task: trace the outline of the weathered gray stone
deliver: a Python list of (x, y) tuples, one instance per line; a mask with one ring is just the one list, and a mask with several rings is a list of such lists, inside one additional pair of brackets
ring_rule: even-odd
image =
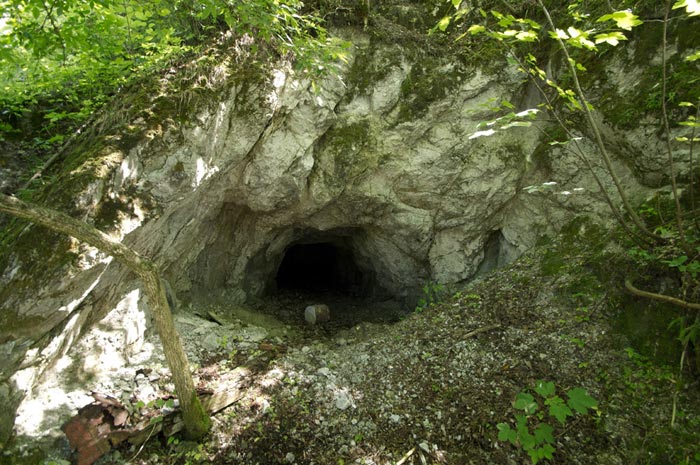
[(342, 390), (336, 393), (335, 392), (334, 403), (335, 407), (340, 410), (345, 410), (349, 408), (353, 405), (353, 401), (351, 395), (344, 390)]
[(305, 320), (308, 324), (314, 325), (314, 324), (326, 322), (330, 320), (330, 311), (327, 305), (321, 304), (317, 304), (315, 305), (311, 305), (306, 307), (304, 312)]

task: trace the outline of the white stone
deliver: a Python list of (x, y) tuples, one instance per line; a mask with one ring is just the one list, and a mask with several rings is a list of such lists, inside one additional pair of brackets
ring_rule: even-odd
[(343, 390), (336, 393), (334, 402), (337, 409), (341, 410), (345, 410), (352, 406), (353, 402), (352, 398), (348, 392)]
[(324, 304), (316, 304), (305, 307), (305, 321), (310, 324), (315, 324), (330, 321), (330, 314), (329, 307)]
[(263, 328), (255, 326), (247, 326), (240, 331), (239, 336), (242, 340), (255, 343), (264, 340), (268, 335), (267, 331)]

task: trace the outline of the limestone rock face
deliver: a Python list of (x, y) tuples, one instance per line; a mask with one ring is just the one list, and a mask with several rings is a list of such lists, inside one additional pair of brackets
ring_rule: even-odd
[[(377, 46), (359, 38), (354, 49), (355, 61), (338, 76), (329, 77), (315, 86), (282, 66), (257, 82), (232, 81), (215, 102), (202, 106), (187, 123), (149, 130), (135, 146), (108, 154), (103, 175), (73, 193), (86, 217), (94, 217), (111, 202), (118, 206), (112, 230), (130, 246), (160, 264), (174, 299), (191, 300), (215, 291), (227, 291), (233, 301), (241, 302), (276, 290), (276, 277), (286, 253), (294, 245), (329, 244), (353, 265), (352, 292), (403, 299), (408, 305), (424, 283), (457, 284), (514, 259), (545, 234), (554, 233), (577, 213), (605, 219), (608, 214), (597, 187), (579, 159), (565, 151), (551, 148), (533, 128), (514, 128), (491, 137), (472, 137), (479, 122), (493, 117), (484, 107), (507, 98), (523, 111), (534, 100), (516, 74), (497, 74), (447, 61), (428, 69), (399, 46)], [(11, 319), (16, 324), (0, 333), (0, 400), (5, 408), (16, 409), (19, 390), (36, 397), (40, 384), (58, 373), (55, 362), (68, 353), (85, 326), (107, 319), (115, 311), (129, 320), (122, 356), (126, 363), (148, 329), (147, 309), (130, 274), (91, 249), (72, 243), (71, 250), (80, 257), (79, 264), (63, 265), (48, 282), (33, 282), (24, 262), (32, 258), (18, 252), (0, 274), (4, 300), (0, 305), (4, 321)], [(617, 162), (622, 178), (633, 192), (644, 192), (629, 168)], [(555, 181), (542, 192), (528, 193), (524, 187)], [(362, 78), (362, 70), (383, 69), (374, 79)], [(11, 426), (0, 425), (0, 444), (7, 440)], [(36, 430), (52, 427), (49, 416)], [(584, 139), (582, 145), (593, 152), (593, 145)], [(42, 234), (33, 227), (26, 234)]]

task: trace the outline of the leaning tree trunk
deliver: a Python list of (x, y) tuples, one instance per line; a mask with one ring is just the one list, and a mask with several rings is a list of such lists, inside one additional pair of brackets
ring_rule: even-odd
[(145, 294), (155, 322), (155, 326), (163, 346), (165, 357), (171, 371), (177, 394), (179, 398), (187, 435), (194, 440), (202, 437), (209, 429), (211, 423), (196, 394), (193, 381), (189, 371), (189, 364), (176, 330), (163, 285), (159, 275), (158, 267), (149, 260), (145, 259), (129, 248), (93, 227), (57, 211), (38, 206), (28, 204), (10, 196), (0, 194), (0, 211), (25, 219), (48, 228), (74, 237), (117, 259), (137, 274), (143, 283)]

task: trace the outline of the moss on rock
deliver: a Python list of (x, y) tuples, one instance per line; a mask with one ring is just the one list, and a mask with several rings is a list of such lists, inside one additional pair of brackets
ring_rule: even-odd
[(430, 105), (444, 98), (468, 76), (468, 70), (457, 64), (451, 64), (438, 57), (423, 56), (420, 60), (415, 60), (415, 64), (401, 86), (401, 94), (398, 119), (402, 121), (412, 120), (423, 116), (427, 111)]

